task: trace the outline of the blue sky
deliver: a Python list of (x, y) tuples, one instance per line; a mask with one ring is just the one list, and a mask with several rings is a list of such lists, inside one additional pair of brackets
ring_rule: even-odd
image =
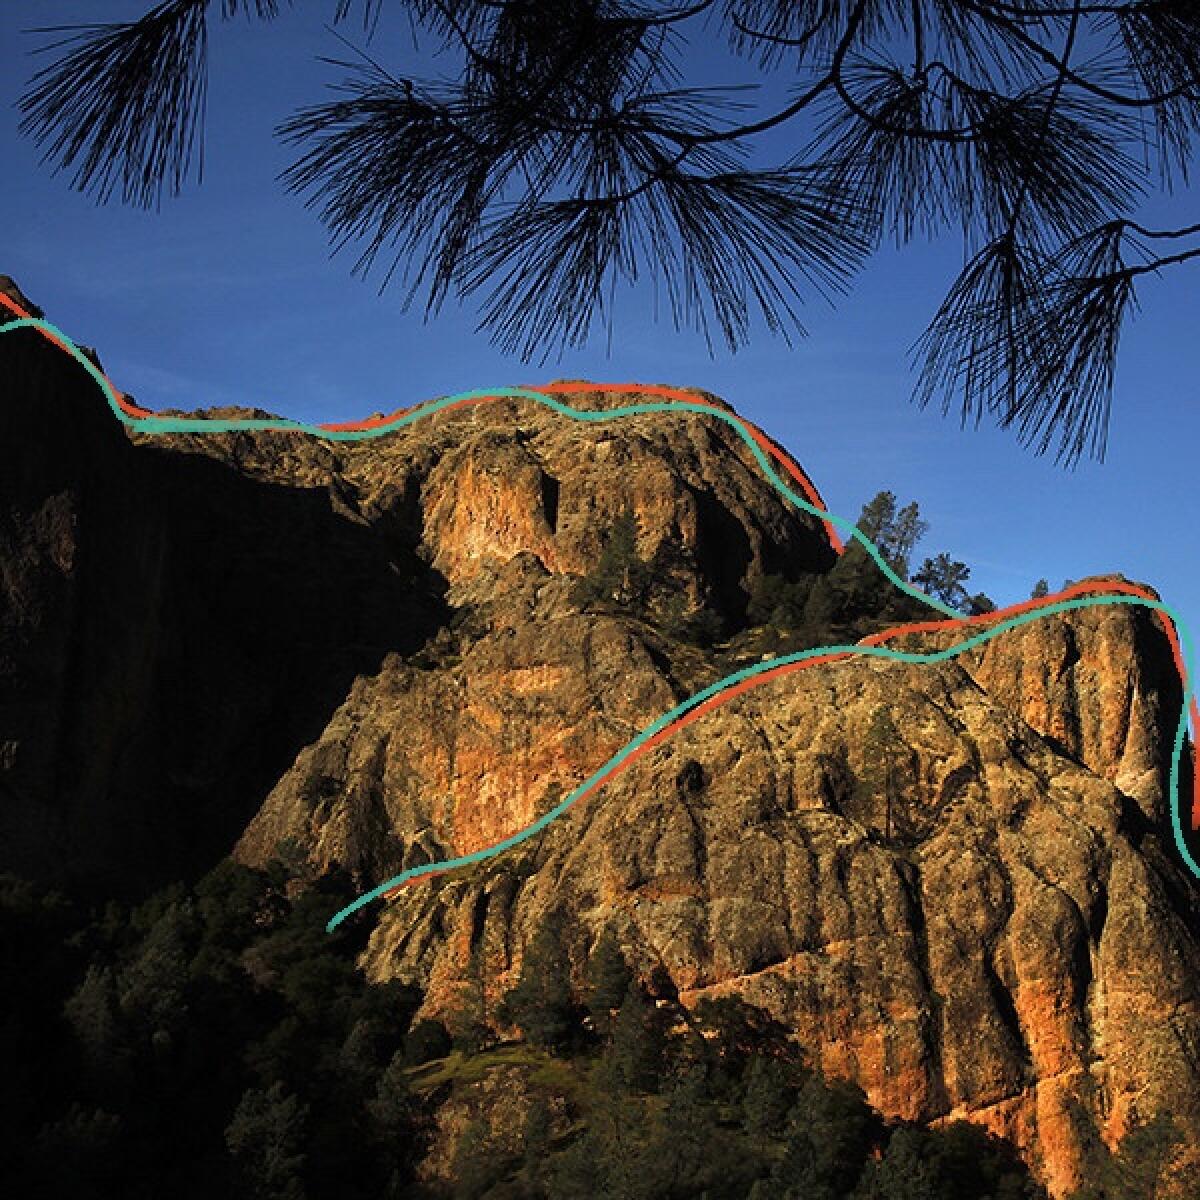
[[(0, 263), (72, 338), (97, 347), (113, 380), (149, 408), (249, 404), (303, 420), (346, 420), (462, 390), (570, 378), (699, 386), (720, 394), (783, 442), (812, 476), (834, 512), (853, 519), (866, 499), (884, 487), (918, 502), (932, 528), (921, 552), (946, 550), (972, 567), (972, 585), (1002, 604), (1025, 598), (1039, 576), (1052, 582), (1115, 570), (1152, 584), (1200, 635), (1200, 566), (1194, 546), (1200, 507), (1193, 484), (1200, 430), (1197, 274), (1184, 266), (1146, 283), (1121, 353), (1106, 464), (1085, 461), (1070, 472), (1021, 448), (1012, 437), (988, 427), (961, 430), (956, 416), (911, 406), (910, 352), (961, 264), (961, 248), (955, 240), (881, 252), (834, 309), (815, 296), (804, 312), (810, 336), (791, 348), (762, 332), (745, 351), (711, 358), (699, 336), (652, 323), (648, 288), (620, 307), (611, 341), (599, 330), (586, 348), (539, 368), (502, 355), (475, 331), (476, 313), (449, 305), (431, 324), (401, 310), (401, 296), (351, 276), (352, 253), (331, 257), (324, 229), (274, 178), (291, 159), (272, 137), (273, 126), (298, 106), (315, 101), (340, 72), (315, 58), (347, 55), (323, 27), (333, 6), (307, 1), (271, 25), (234, 21), (212, 27), (204, 183), (153, 213), (93, 204), (38, 164), (38, 151), (18, 134), (15, 104), (36, 62), (27, 53), (42, 40), (20, 32), (29, 26), (127, 19), (144, 11), (149, 0), (44, 0), (0, 6), (0, 230)], [(1188, 196), (1148, 204), (1148, 221), (1181, 224), (1197, 218)], [(405, 38), (381, 39), (371, 49), (389, 65), (404, 62)], [(753, 68), (719, 66), (720, 78), (754, 80)]]

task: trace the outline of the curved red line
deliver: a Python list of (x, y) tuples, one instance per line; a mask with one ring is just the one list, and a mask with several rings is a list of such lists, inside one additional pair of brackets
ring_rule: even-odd
[[(759, 446), (785, 468), (815, 507), (827, 511), (819, 491), (799, 465), (784, 450), (752, 423), (715, 405), (709, 404), (684, 390), (663, 385), (618, 384), (586, 384), (583, 388), (564, 383), (528, 389), (550, 394), (593, 390), (608, 394), (660, 395), (734, 417)], [(1099, 581), (1089, 584), (1078, 584), (1043, 598), (1028, 600), (991, 613), (903, 625), (863, 638), (859, 644), (875, 645), (899, 636), (966, 625), (985, 624), (1079, 595), (1114, 592), (1152, 600), (1156, 597), (1136, 585), (1112, 581)], [(796, 670), (849, 657), (849, 652), (837, 652), (789, 664), (740, 683), (705, 702), (659, 732), (581, 794), (579, 799), (613, 778), (676, 731), (751, 688)], [(318, 426), (331, 432), (365, 430), (385, 425), (422, 406), (413, 405), (389, 415), (352, 422), (329, 423)], [(1167, 637), (1182, 687), (1187, 688), (1187, 672), (1177, 632), (1167, 614), (1154, 609)], [(101, 374), (117, 402), (127, 415), (142, 418), (155, 416), (153, 412), (130, 403), (102, 370)], [(1191, 813), (1192, 829), (1200, 829), (1200, 763), (1193, 752), (1193, 799)], [(453, 403), (438, 411), (449, 411), (501, 397), (476, 396)], [(22, 319), (31, 315), (12, 299), (0, 293), (0, 302)], [(824, 521), (832, 547), (840, 554), (845, 549), (831, 521)], [(1194, 732), (1200, 729), (1200, 707), (1194, 695), (1189, 706)], [(51, 343), (70, 354), (69, 348), (51, 331), (38, 329)], [(407, 883), (384, 895), (389, 897), (405, 887)], [(432, 872), (418, 879), (427, 879), (442, 872)]]

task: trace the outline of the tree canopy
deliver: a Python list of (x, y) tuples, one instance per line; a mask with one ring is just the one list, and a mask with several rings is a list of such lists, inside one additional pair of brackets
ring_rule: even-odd
[(923, 587), (944, 603), (961, 607), (967, 606), (970, 598), (964, 585), (970, 574), (970, 569), (963, 563), (953, 560), (948, 553), (943, 552), (932, 558), (926, 558), (921, 568), (913, 577), (913, 582)]
[(897, 574), (904, 578), (908, 577), (908, 561), (912, 551), (928, 531), (928, 523), (920, 518), (918, 504), (914, 501), (897, 511), (895, 494), (889, 490), (880, 492), (863, 507), (857, 524), (860, 531), (876, 544), (882, 556)]
[[(294, 113), (277, 131), (299, 154), (282, 181), (315, 209), (336, 245), (357, 245), (356, 269), (399, 278), (432, 314), (448, 299), (481, 298), (481, 327), (500, 345), (527, 358), (584, 341), (597, 318), (610, 319), (615, 285), (653, 275), (676, 321), (738, 348), (758, 319), (783, 336), (802, 331), (797, 311), (808, 293), (843, 289), (880, 243), (958, 232), (965, 239), (965, 266), (923, 336), (916, 399), (960, 407), (963, 422), (989, 415), (1041, 454), (1053, 445), (1062, 460), (1104, 455), (1118, 338), (1146, 277), (1200, 256), (1200, 224), (1160, 230), (1135, 220), (1142, 196), (1186, 180), (1200, 122), (1200, 7), (1188, 0), (412, 0), (330, 0), (334, 26), (358, 16), (371, 51), (356, 46), (334, 98)], [(289, 0), (163, 0), (133, 22), (65, 28), (21, 101), (22, 127), (82, 192), (148, 207), (181, 190), (200, 165), (209, 24), (239, 16), (273, 21)], [(742, 60), (761, 82), (722, 88), (688, 77), (688, 48), (702, 39)], [(415, 77), (414, 46), (449, 54), (457, 72), (436, 80)], [(385, 10), (409, 17), (402, 37), (383, 21)]]

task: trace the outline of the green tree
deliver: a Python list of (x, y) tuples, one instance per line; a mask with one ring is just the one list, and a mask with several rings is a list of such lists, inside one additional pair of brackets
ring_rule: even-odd
[(545, 1171), (552, 1132), (552, 1119), (550, 1109), (544, 1098), (537, 1095), (531, 1102), (525, 1119), (522, 1138), (524, 1169), (527, 1180), (534, 1184), (541, 1178)]
[(926, 1157), (927, 1143), (918, 1131), (902, 1128), (892, 1134), (884, 1156), (878, 1162), (868, 1162), (853, 1195), (855, 1200), (942, 1200), (945, 1194), (935, 1168)]
[(855, 541), (850, 543), (829, 572), (814, 582), (805, 605), (805, 630), (815, 632), (818, 628), (828, 632), (835, 625), (852, 626), (862, 618), (877, 617), (886, 610), (893, 597), (894, 585), (887, 579), (862, 545)]
[(1183, 1144), (1183, 1134), (1174, 1118), (1166, 1112), (1160, 1112), (1150, 1119), (1139, 1122), (1121, 1139), (1114, 1163), (1114, 1172), (1126, 1197), (1154, 1196), (1167, 1177), (1167, 1168)]
[[(816, 580), (809, 592), (804, 605), (802, 627), (811, 643), (819, 645), (825, 640), (839, 615), (839, 597), (830, 583), (829, 575)], [(838, 564), (852, 552), (853, 547), (848, 547)]]
[(360, 989), (346, 1010), (346, 1025), (352, 1029), (358, 1027), (364, 1030), (365, 1043), (374, 1062), (380, 1068), (386, 1065), (403, 1045), (413, 1016), (422, 1003), (422, 994), (415, 986), (395, 980), (367, 984), (359, 975)]
[(792, 1110), (784, 1141), (783, 1153), (773, 1173), (774, 1182), (784, 1189), (784, 1196), (802, 1197), (806, 1200), (840, 1200), (852, 1192), (873, 1149), (880, 1140), (883, 1124), (867, 1104), (861, 1089), (846, 1081), (828, 1081), (814, 1074), (801, 1086)]
[(896, 497), (894, 492), (886, 490), (879, 492), (863, 506), (856, 524), (860, 531), (879, 546), (884, 536), (884, 531), (890, 527), (896, 516)]
[(693, 1009), (692, 1016), (696, 1025), (708, 1035), (705, 1040), (712, 1053), (714, 1062), (739, 1079), (754, 1055), (772, 1054), (784, 1061), (793, 1061), (797, 1056), (796, 1046), (790, 1040), (787, 1029), (764, 1009), (749, 1003), (736, 994), (714, 998), (705, 997)]
[(767, 1143), (778, 1131), (787, 1114), (789, 1094), (786, 1072), (780, 1060), (772, 1056), (756, 1054), (752, 1059), (742, 1104), (742, 1123), (747, 1133), (761, 1145)]
[(488, 1017), (488, 1003), (482, 941), (472, 951), (464, 980), (460, 982), (451, 1011), (447, 1013), (447, 1022), (452, 1035), (454, 1046), (469, 1055), (479, 1053), (495, 1041)]
[(966, 610), (969, 615), (980, 615), (996, 611), (996, 604), (985, 593), (978, 593), (969, 597), (966, 603)]
[(793, 582), (778, 574), (764, 574), (756, 578), (751, 586), (746, 612), (747, 619), (752, 626), (769, 624), (781, 629), (797, 628), (803, 622), (805, 605), (813, 584), (811, 579)]
[(889, 561), (899, 576), (907, 578), (911, 553), (929, 530), (929, 524), (920, 518), (917, 502), (913, 500), (898, 513), (891, 535), (890, 546), (892, 557)]
[(1035, 583), (1031, 591), (1030, 599), (1040, 599), (1046, 597), (1049, 593), (1049, 585), (1047, 580), (1042, 578)]
[(853, 1196), (855, 1200), (958, 1200), (962, 1197), (986, 1197), (990, 1200), (1046, 1200), (1046, 1193), (1031, 1177), (1011, 1146), (974, 1125), (957, 1121), (940, 1129), (923, 1129), (901, 1126), (893, 1130), (881, 1159), (868, 1161)]
[(90, 964), (79, 986), (67, 1001), (64, 1010), (67, 1021), (78, 1041), (90, 1073), (103, 1095), (125, 1085), (132, 1060), (123, 1033), (117, 1002), (115, 973), (111, 967)]
[(199, 924), (190, 901), (171, 904), (154, 923), (143, 938), (138, 955), (118, 976), (119, 1005), (132, 1024), (148, 1036), (156, 1030), (177, 1031), (187, 1024), (186, 996), (189, 982), (190, 966), (199, 938)]
[(498, 1154), (490, 1122), (483, 1116), (472, 1121), (465, 1127), (456, 1144), (451, 1166), (451, 1172), (456, 1200), (479, 1200), (505, 1173), (505, 1160)]
[(598, 1029), (607, 1029), (612, 1014), (622, 1006), (633, 981), (633, 974), (625, 958), (612, 927), (606, 927), (597, 940), (588, 959), (586, 971), (587, 985), (587, 1004)]
[(904, 743), (887, 707), (883, 705), (875, 709), (863, 737), (861, 749), (863, 764), (858, 781), (858, 790), (861, 801), (873, 810), (877, 799), (882, 801), (884, 837), (890, 839), (893, 835), (893, 821), (895, 805), (900, 798), (900, 778), (898, 754)]
[(598, 602), (613, 603), (626, 607), (642, 607), (648, 600), (652, 582), (652, 573), (649, 564), (639, 556), (637, 545), (638, 530), (636, 516), (628, 504), (603, 533), (601, 552), (594, 568), (576, 587), (577, 602), (584, 603)]
[(302, 1200), (305, 1194), (303, 1175), (305, 1156), (303, 1152), (307, 1108), (277, 1081), (267, 1090), (250, 1089), (243, 1096), (225, 1132), (225, 1141), (235, 1165), (240, 1195), (255, 1200)]
[(913, 577), (913, 582), (932, 594), (944, 603), (956, 607), (962, 607), (969, 598), (964, 585), (970, 574), (970, 570), (965, 564), (951, 559), (949, 555), (943, 552), (932, 558), (925, 559), (920, 570)]
[(501, 1016), (519, 1027), (532, 1043), (550, 1049), (561, 1049), (570, 1043), (576, 1031), (575, 1012), (570, 985), (570, 962), (563, 943), (563, 920), (560, 912), (553, 910), (530, 941), (523, 957), (517, 984), (504, 998)]
[(614, 1200), (657, 1200), (661, 1194), (654, 1184), (653, 1165), (649, 1160), (644, 1113), (640, 1105), (631, 1101), (610, 1055), (604, 1054), (597, 1062), (588, 1082), (587, 1097), (589, 1119), (583, 1134), (552, 1160), (547, 1174), (548, 1194), (556, 1200), (591, 1200), (600, 1196)]
[(395, 1130), (405, 1128), (411, 1116), (413, 1098), (408, 1083), (408, 1063), (401, 1053), (397, 1052), (377, 1080), (374, 1094), (368, 1106), (371, 1117), (385, 1136)]
[(605, 1053), (624, 1091), (644, 1091), (655, 1087), (661, 1058), (661, 1048), (655, 1037), (654, 1012), (638, 988), (629, 988), (613, 1022), (612, 1035)]
[(404, 1046), (404, 1056), (406, 1064), (413, 1066), (444, 1057), (450, 1053), (453, 1047), (452, 1038), (447, 1028), (441, 1021), (425, 1018), (415, 1023), (406, 1036)]
[(1087, 1172), (1087, 1181), (1071, 1195), (1070, 1200), (1140, 1200), (1144, 1197), (1157, 1197), (1169, 1166), (1182, 1144), (1181, 1130), (1169, 1114), (1161, 1113), (1148, 1120), (1137, 1124), (1122, 1139), (1115, 1153), (1110, 1151), (1099, 1137), (1089, 1138), (1091, 1151)]
[(687, 615), (680, 626), (680, 635), (683, 639), (701, 647), (711, 647), (720, 641), (725, 633), (725, 623), (717, 611), (710, 607), (702, 605)]
[[(21, 1196), (67, 1196), (81, 1200), (98, 1200), (119, 1193), (122, 1174), (121, 1118), (102, 1110), (86, 1108), (74, 1101), (63, 1116), (42, 1126), (35, 1137), (30, 1156), (31, 1175), (29, 1190), (21, 1189)], [(7, 1161), (0, 1165), (0, 1179), (5, 1178), (6, 1169), (11, 1165), (11, 1156), (6, 1154)]]
[(382, 1178), (390, 1182), (393, 1192), (410, 1178), (423, 1149), (420, 1121), (421, 1105), (409, 1087), (407, 1059), (398, 1051), (376, 1081), (374, 1093), (364, 1106), (372, 1137), (372, 1142)]
[(706, 1078), (702, 1067), (694, 1064), (674, 1080), (652, 1131), (647, 1159), (658, 1182), (657, 1195), (687, 1197), (704, 1195), (707, 1191), (706, 1185), (713, 1174), (720, 1174), (716, 1154), (719, 1144), (715, 1136), (713, 1116), (706, 1102)]
[(907, 578), (909, 557), (917, 544), (928, 531), (928, 523), (920, 518), (918, 504), (914, 501), (897, 511), (895, 494), (890, 491), (881, 491), (863, 507), (857, 523), (859, 530), (875, 544), (884, 560), (902, 578)]
[(261, 872), (227, 858), (200, 880), (195, 886), (196, 910), (201, 920), (204, 948), (208, 950), (239, 951), (252, 940), (259, 927), (256, 923), (267, 904), (266, 876)]

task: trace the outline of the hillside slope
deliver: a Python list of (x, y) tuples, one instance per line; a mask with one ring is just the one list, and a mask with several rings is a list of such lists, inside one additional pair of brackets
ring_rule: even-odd
[[(641, 416), (586, 427), (516, 399), (437, 416), (375, 441), (333, 445), (288, 432), (152, 438), (124, 433), (80, 367), (26, 329), (0, 337), (0, 797), (0, 868), (133, 891), (205, 869), (227, 852), (258, 865), (286, 849), (316, 867), (343, 867), (366, 889), (408, 866), (486, 847), (541, 815), (656, 717), (748, 655), (747, 600), (764, 573), (826, 579), (836, 563), (821, 524), (777, 496), (731, 428), (703, 415)], [(511, 855), (407, 890), (366, 916), (378, 922), (363, 958), (372, 977), (420, 984), (426, 1016), (445, 1012), (472, 970), (496, 997), (514, 980), (524, 948), (553, 909), (566, 916), (575, 981), (600, 930), (611, 927), (640, 973), (664, 969), (686, 1002), (735, 991), (783, 1021), (829, 1073), (854, 1079), (885, 1114), (929, 1122), (965, 1116), (1013, 1139), (1056, 1195), (1076, 1184), (1090, 1130), (1114, 1143), (1132, 1123), (1166, 1110), (1200, 1134), (1200, 889), (1175, 859), (1166, 822), (1168, 745), (1181, 699), (1165, 638), (1146, 610), (1108, 607), (1053, 617), (936, 666), (854, 659), (778, 678), (698, 720)], [(641, 605), (581, 599), (579, 580), (603, 562), (605, 536), (626, 511), (635, 517), (639, 560), (653, 565), (658, 589)], [(679, 616), (705, 610), (718, 639), (689, 636)], [(581, 383), (569, 402), (600, 409), (616, 402)]]

